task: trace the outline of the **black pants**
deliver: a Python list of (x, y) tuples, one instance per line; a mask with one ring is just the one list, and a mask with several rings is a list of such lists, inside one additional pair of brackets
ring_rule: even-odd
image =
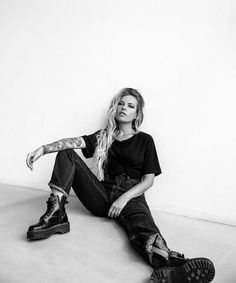
[[(115, 179), (100, 182), (98, 179), (74, 150), (70, 149), (58, 152), (49, 186), (58, 190), (68, 196), (71, 188), (71, 186), (82, 203), (90, 212), (96, 216), (104, 217), (108, 217), (108, 210), (113, 202), (126, 191), (139, 182), (139, 180), (133, 179), (126, 175), (118, 175)], [(130, 200), (123, 209), (120, 214), (120, 215), (114, 219), (124, 228), (128, 236), (130, 243), (144, 258), (148, 263), (152, 265), (150, 258), (150, 245), (153, 241), (155, 235), (161, 235), (159, 230), (155, 224), (150, 211), (143, 194)]]

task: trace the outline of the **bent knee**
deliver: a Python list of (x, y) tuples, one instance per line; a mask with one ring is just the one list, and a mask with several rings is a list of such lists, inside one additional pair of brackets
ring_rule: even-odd
[(72, 149), (68, 148), (69, 149), (65, 149), (57, 152), (57, 156), (59, 156), (72, 155), (76, 152)]

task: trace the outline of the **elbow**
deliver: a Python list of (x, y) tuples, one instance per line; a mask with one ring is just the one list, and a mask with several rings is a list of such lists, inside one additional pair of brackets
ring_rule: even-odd
[(153, 174), (147, 174), (143, 176), (143, 180), (147, 182), (147, 183), (150, 188), (154, 183), (154, 179), (155, 175)]
[(152, 187), (154, 183), (154, 179), (151, 179), (149, 182), (149, 186)]

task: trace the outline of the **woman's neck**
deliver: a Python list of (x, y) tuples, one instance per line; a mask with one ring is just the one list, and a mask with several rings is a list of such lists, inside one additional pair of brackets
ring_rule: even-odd
[(132, 124), (120, 124), (119, 127), (120, 134), (125, 135), (131, 135), (129, 134), (134, 133), (134, 129), (132, 128)]
[(132, 124), (123, 124), (119, 125), (119, 134), (120, 136), (124, 136), (131, 135), (135, 133), (135, 131), (132, 127)]

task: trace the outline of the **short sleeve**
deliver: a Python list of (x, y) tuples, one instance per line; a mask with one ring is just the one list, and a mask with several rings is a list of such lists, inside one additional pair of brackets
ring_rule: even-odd
[(152, 137), (150, 135), (147, 140), (144, 155), (144, 157), (142, 169), (142, 176), (146, 174), (154, 173), (155, 175), (156, 176), (162, 173), (160, 166), (159, 161), (157, 154), (156, 148)]
[(89, 135), (86, 135), (80, 136), (84, 139), (86, 147), (85, 148), (81, 148), (81, 150), (85, 158), (90, 158), (94, 155), (97, 144), (97, 134), (98, 134), (100, 130), (94, 133)]

